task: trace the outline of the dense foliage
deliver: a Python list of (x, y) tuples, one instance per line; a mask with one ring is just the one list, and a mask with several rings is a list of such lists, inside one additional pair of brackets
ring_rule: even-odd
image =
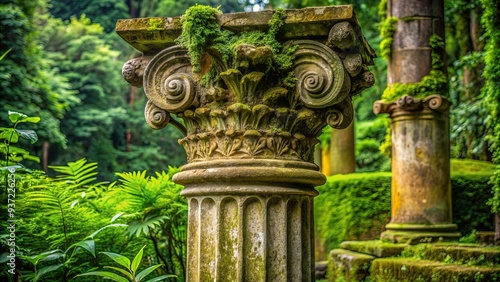
[[(486, 52), (485, 61), (485, 67), (484, 76), (486, 80), (483, 90), (490, 109), (491, 122), (493, 130), (491, 138), (492, 143), (493, 159), (496, 164), (500, 164), (500, 66), (498, 63), (500, 59), (500, 12), (498, 8), (500, 1), (494, 0), (483, 0), (483, 5), (485, 10), (482, 19), (484, 25), (489, 39)], [(494, 186), (494, 196), (491, 201), (492, 209), (495, 213), (500, 213), (500, 170), (497, 170), (492, 178), (492, 182)]]
[[(318, 241), (328, 250), (338, 247), (341, 242), (347, 240), (363, 240), (378, 239), (385, 226), (390, 220), (391, 194), (391, 172), (376, 172), (374, 173), (358, 173), (346, 175), (338, 175), (329, 177), (326, 184), (317, 188), (320, 193), (315, 199), (315, 235)], [(492, 230), (493, 226), (493, 217), (486, 203), (491, 196), (491, 185), (488, 180), (495, 166), (484, 162), (452, 160), (452, 176), (451, 180), (452, 194), (453, 222), (458, 225), (458, 230), (464, 235), (468, 234), (475, 230), (479, 231)]]

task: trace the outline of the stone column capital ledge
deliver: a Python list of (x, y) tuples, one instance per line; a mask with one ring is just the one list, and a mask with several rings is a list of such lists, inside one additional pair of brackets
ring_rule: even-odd
[(448, 99), (445, 96), (437, 94), (433, 94), (422, 99), (406, 95), (395, 101), (389, 102), (380, 100), (375, 102), (373, 107), (373, 111), (376, 115), (381, 114), (388, 114), (392, 119), (403, 116), (421, 115), (426, 113), (433, 114), (448, 114), (450, 103)]

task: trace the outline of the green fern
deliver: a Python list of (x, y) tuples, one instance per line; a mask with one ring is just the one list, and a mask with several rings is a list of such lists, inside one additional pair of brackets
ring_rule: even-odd
[(80, 188), (96, 180), (98, 172), (96, 171), (98, 166), (97, 162), (92, 162), (88, 163), (85, 157), (74, 162), (68, 162), (66, 166), (50, 166), (48, 167), (61, 174), (57, 176), (57, 180), (64, 181), (72, 188)]
[(54, 233), (54, 236), (50, 238), (52, 247), (60, 245), (63, 243), (66, 249), (69, 245), (69, 239), (73, 235), (68, 233), (66, 218), (66, 214), (78, 204), (85, 200), (87, 186), (97, 185), (100, 183), (91, 183), (96, 180), (97, 171), (97, 163), (87, 163), (87, 159), (83, 158), (74, 162), (69, 162), (67, 166), (51, 166), (55, 171), (61, 173), (55, 180), (32, 187), (34, 191), (27, 193), (29, 199), (37, 204), (38, 208), (42, 209), (47, 216), (55, 215), (59, 214), (63, 232), (61, 233)]

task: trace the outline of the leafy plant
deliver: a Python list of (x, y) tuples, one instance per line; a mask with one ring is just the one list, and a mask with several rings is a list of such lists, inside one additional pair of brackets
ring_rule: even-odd
[[(122, 224), (111, 224), (101, 228), (82, 240), (73, 244), (63, 251), (59, 249), (52, 250), (41, 253), (37, 255), (29, 256), (25, 256), (22, 258), (29, 261), (34, 267), (34, 272), (31, 276), (33, 282), (39, 281), (44, 276), (59, 271), (62, 267), (63, 271), (62, 277), (59, 272), (57, 276), (62, 278), (62, 281), (66, 281), (72, 275), (71, 272), (73, 265), (76, 261), (75, 256), (81, 249), (88, 251), (94, 258), (96, 257), (95, 250), (95, 242), (94, 237), (102, 231), (111, 227), (125, 227), (128, 225)], [(47, 265), (41, 266), (46, 262), (51, 262)]]
[[(106, 266), (103, 268), (111, 269), (116, 271), (120, 273), (120, 274), (108, 271), (94, 271), (82, 274), (77, 275), (77, 277), (84, 276), (98, 276), (102, 277), (118, 282), (140, 282), (144, 280), (147, 276), (157, 269), (162, 266), (161, 264), (153, 265), (137, 273), (139, 267), (141, 263), (145, 246), (143, 246), (139, 251), (131, 262), (128, 258), (120, 254), (115, 253), (111, 252), (100, 252), (108, 257), (121, 266), (121, 268), (113, 266)], [(144, 282), (154, 282), (173, 277), (176, 275), (162, 275), (157, 277), (150, 279)]]
[(187, 220), (187, 201), (179, 195), (183, 187), (173, 182), (170, 178), (179, 170), (170, 166), (168, 172), (163, 171), (153, 176), (147, 176), (146, 171), (117, 173), (120, 178), (114, 189), (121, 192), (117, 198), (121, 199), (118, 207), (126, 213), (123, 217), (128, 219), (128, 223), (129, 227), (126, 232), (129, 236), (139, 237), (144, 236), (153, 244), (158, 260), (162, 262), (167, 273), (174, 273), (181, 277), (185, 272)]
[(86, 193), (86, 186), (96, 179), (96, 175), (97, 163), (87, 163), (87, 159), (83, 158), (75, 162), (70, 162), (65, 166), (49, 166), (56, 171), (62, 173), (53, 181), (33, 186), (34, 191), (28, 193), (29, 200), (37, 203), (37, 207), (43, 209), (46, 216), (54, 215), (58, 215), (63, 229), (59, 236), (55, 237), (54, 243), (57, 244), (62, 238), (65, 248), (69, 248), (68, 229), (66, 219), (66, 214), (68, 210), (74, 208), (77, 204), (85, 199)]
[(8, 113), (9, 121), (13, 123), (13, 127), (0, 127), (0, 155), (3, 157), (0, 161), (0, 166), (18, 165), (22, 161), (26, 159), (31, 161), (40, 162), (39, 158), (30, 154), (27, 150), (11, 145), (19, 142), (20, 138), (28, 140), (32, 144), (38, 140), (38, 136), (34, 130), (21, 130), (16, 127), (21, 123), (37, 123), (40, 121), (40, 117), (30, 117), (22, 113), (10, 111)]

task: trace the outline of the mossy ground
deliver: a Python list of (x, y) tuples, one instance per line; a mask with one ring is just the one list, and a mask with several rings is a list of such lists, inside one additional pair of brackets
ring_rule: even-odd
[[(486, 281), (500, 281), (500, 247), (482, 247), (476, 244), (443, 243), (410, 245), (395, 244), (378, 241), (360, 241), (358, 242), (346, 242), (341, 245), (346, 249), (336, 249), (331, 253), (327, 277), (331, 281), (360, 281), (383, 282), (412, 282), (419, 281), (423, 282)], [(367, 260), (368, 254), (376, 254), (380, 249), (399, 250), (392, 256)]]

